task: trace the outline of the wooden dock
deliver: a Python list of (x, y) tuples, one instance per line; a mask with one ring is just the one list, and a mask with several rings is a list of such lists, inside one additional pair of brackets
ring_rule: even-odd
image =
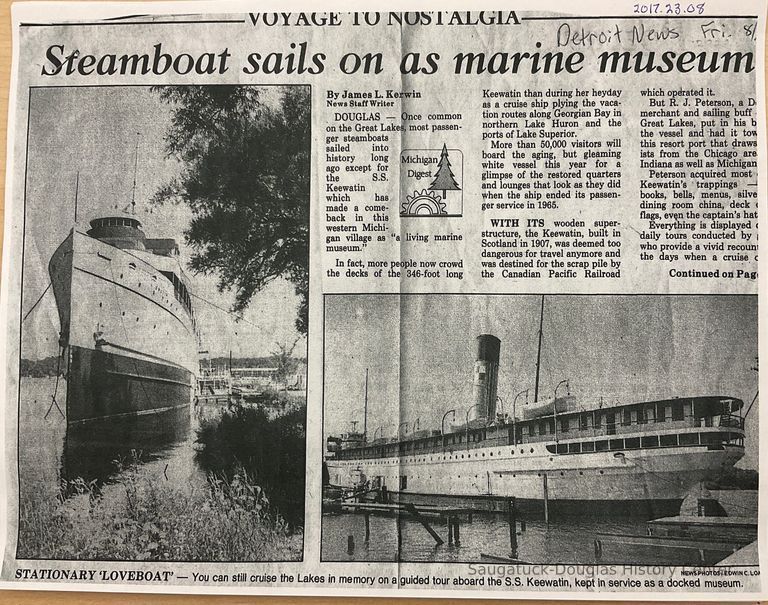
[(199, 404), (215, 404), (219, 405), (228, 403), (230, 399), (230, 396), (226, 394), (210, 394), (206, 395), (198, 395), (197, 400)]
[[(370, 541), (370, 514), (395, 516), (397, 524), (398, 554), (402, 545), (401, 526), (401, 518), (409, 517), (419, 522), (439, 546), (445, 543), (442, 537), (435, 531), (430, 522), (439, 521), (447, 526), (448, 546), (461, 546), (460, 527), (462, 521), (472, 523), (472, 516), (475, 510), (471, 508), (433, 504), (420, 504), (397, 502), (371, 502), (360, 499), (371, 493), (378, 493), (380, 499), (387, 500), (386, 496), (376, 489), (372, 490), (368, 489), (340, 498), (326, 497), (323, 502), (323, 512), (361, 514), (365, 515), (365, 543)], [(517, 510), (515, 497), (507, 500), (507, 520), (509, 525), (510, 545), (510, 557), (501, 556), (501, 560), (519, 562), (517, 558)], [(348, 542), (347, 549), (349, 554), (353, 553), (355, 548), (354, 535), (347, 536)], [(525, 525), (521, 521), (521, 530), (524, 531)]]
[(651, 536), (702, 539), (709, 539), (747, 543), (751, 542), (757, 538), (758, 525), (757, 518), (743, 517), (674, 516), (657, 519), (648, 522), (648, 529)]
[(393, 503), (389, 504), (369, 502), (352, 502), (344, 501), (340, 503), (341, 509), (348, 512), (375, 512), (385, 514), (397, 514), (397, 512), (410, 512), (415, 509), (423, 516), (427, 516), (440, 518), (457, 517), (470, 517), (472, 514), (472, 509), (461, 507), (449, 507), (437, 505), (416, 505), (408, 503)]
[(418, 521), (435, 541), (438, 546), (445, 543), (441, 536), (435, 531), (429, 522), (429, 519), (436, 520), (446, 523), (448, 530), (448, 545), (460, 545), (460, 522), (464, 519), (471, 521), (472, 509), (429, 505), (419, 505), (418, 509), (413, 503), (385, 503), (342, 501), (335, 503), (334, 508), (343, 512), (347, 512), (365, 515), (365, 541), (369, 541), (370, 531), (370, 513), (396, 516), (399, 537), (401, 533), (400, 519), (404, 516), (408, 516)]
[(606, 543), (616, 543), (628, 545), (660, 547), (695, 550), (709, 550), (725, 552), (735, 552), (750, 542), (725, 541), (710, 539), (691, 539), (668, 536), (654, 536), (635, 534), (618, 534), (596, 533), (597, 540)]
[(647, 523), (648, 535), (634, 534), (618, 534), (596, 533), (595, 550), (596, 558), (601, 558), (604, 543), (688, 550), (698, 551), (700, 560), (704, 562), (706, 552), (735, 553), (757, 539), (757, 519), (742, 517), (718, 517), (676, 516), (652, 520)]

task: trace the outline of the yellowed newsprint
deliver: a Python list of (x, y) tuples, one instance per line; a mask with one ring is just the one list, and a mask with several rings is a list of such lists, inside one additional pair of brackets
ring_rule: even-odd
[(3, 588), (225, 594), (422, 596), (504, 598), (757, 600), (765, 597), (765, 503), (759, 396), (761, 347), (759, 225), (765, 226), (765, 1), (489, 2), (481, 4), (396, 1), (384, 4), (272, 2), (24, 2), (13, 5), (13, 54), (0, 315), (2, 319), (0, 513)]

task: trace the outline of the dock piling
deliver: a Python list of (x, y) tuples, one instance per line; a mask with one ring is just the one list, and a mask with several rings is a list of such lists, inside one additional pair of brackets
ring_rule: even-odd
[(514, 497), (508, 499), (507, 506), (508, 519), (510, 543), (510, 548), (511, 552), (510, 556), (513, 560), (517, 558), (517, 552), (518, 548), (516, 531), (517, 527), (516, 510), (516, 499)]
[(368, 543), (370, 538), (370, 514), (369, 512), (365, 512), (364, 516), (365, 524), (365, 543)]
[(354, 536), (350, 534), (347, 538), (347, 553), (350, 555), (354, 554), (355, 548)]
[(401, 561), (402, 543), (402, 535), (401, 514), (399, 510), (396, 513), (397, 538), (397, 561)]
[(543, 497), (544, 507), (544, 516), (545, 522), (548, 526), (549, 520), (548, 495), (548, 480), (547, 475), (545, 472), (543, 475), (543, 493), (544, 499)]

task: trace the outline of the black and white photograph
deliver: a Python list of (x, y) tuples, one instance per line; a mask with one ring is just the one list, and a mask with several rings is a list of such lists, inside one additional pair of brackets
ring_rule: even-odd
[(757, 565), (758, 414), (757, 407), (757, 297), (751, 296), (642, 295), (413, 295), (329, 295), (325, 297), (323, 457), (322, 554), (323, 561), (412, 561), (556, 564)]
[(765, 0), (680, 4), (522, 1), (493, 11), (465, 5), (335, 7), (139, 0), (138, 4), (31, 0), (14, 4), (10, 17), (3, 256), (0, 292), (4, 455), (0, 461), (0, 589), (47, 591), (293, 597), (524, 599), (752, 600), (767, 598), (765, 492), (759, 474), (768, 425), (760, 422), (762, 272), (758, 236), (766, 214)]
[(18, 442), (19, 508), (17, 554), (18, 559), (162, 561), (301, 561), (303, 556), (306, 416), (310, 151), (310, 91), (308, 86), (211, 86), (36, 87), (30, 89), (25, 188)]

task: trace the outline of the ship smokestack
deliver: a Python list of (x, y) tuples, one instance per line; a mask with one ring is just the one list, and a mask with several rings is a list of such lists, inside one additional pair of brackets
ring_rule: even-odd
[(477, 418), (482, 417), (490, 420), (495, 419), (496, 415), (498, 373), (501, 340), (494, 336), (489, 334), (483, 334), (477, 337), (478, 350), (474, 370), (474, 401)]

